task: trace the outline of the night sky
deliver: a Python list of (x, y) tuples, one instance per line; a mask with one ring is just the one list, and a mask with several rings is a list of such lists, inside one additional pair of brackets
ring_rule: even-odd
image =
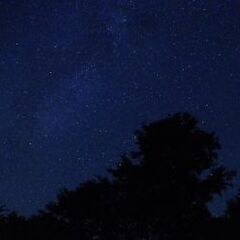
[(172, 112), (187, 111), (193, 113), (199, 120), (203, 128), (216, 132), (222, 143), (220, 159), (227, 166), (240, 171), (240, 31), (240, 1), (234, 0), (91, 0), (2, 0), (0, 4), (0, 203), (5, 204), (7, 208), (28, 215), (33, 213), (55, 198), (57, 191), (64, 187), (72, 189), (81, 182), (94, 176), (106, 174), (106, 168), (112, 166), (119, 160), (119, 156), (132, 148), (134, 130), (140, 128), (142, 124), (165, 117)]

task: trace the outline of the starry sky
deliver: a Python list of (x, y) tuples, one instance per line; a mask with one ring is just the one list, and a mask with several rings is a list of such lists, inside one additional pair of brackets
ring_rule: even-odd
[(121, 154), (133, 148), (133, 132), (144, 123), (165, 117), (172, 112), (187, 111), (193, 113), (200, 121), (202, 127), (216, 132), (222, 143), (220, 159), (225, 165), (240, 171), (240, 123), (240, 2), (236, 0), (55, 0), (48, 1), (37, 0), (0, 0), (0, 201), (8, 208), (29, 216), (55, 198), (57, 191), (64, 187), (72, 189), (81, 182), (94, 176), (106, 174), (106, 168), (114, 165)]

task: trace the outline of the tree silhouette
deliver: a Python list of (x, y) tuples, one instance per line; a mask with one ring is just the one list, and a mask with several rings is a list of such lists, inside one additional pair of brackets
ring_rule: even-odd
[(139, 130), (135, 132), (135, 139), (138, 150), (122, 156), (115, 168), (109, 168), (110, 178), (102, 177), (82, 183), (79, 187), (74, 190), (63, 189), (57, 196), (57, 200), (48, 204), (45, 208), (28, 219), (13, 212), (6, 212), (5, 208), (0, 207), (0, 240), (25, 239), (46, 240), (50, 239), (65, 240), (107, 240), (111, 239), (122, 240), (154, 240), (163, 239), (167, 240), (186, 239), (202, 240), (215, 239), (237, 239), (240, 223), (240, 194), (229, 202), (225, 215), (218, 217), (213, 217), (207, 206), (208, 202), (212, 201), (216, 194), (221, 194), (227, 187), (231, 186), (231, 181), (235, 174), (219, 164), (217, 155), (220, 145), (214, 133), (209, 133), (199, 128), (197, 120), (188, 113), (179, 113), (162, 120), (145, 125)]
[(49, 232), (56, 231), (55, 226), (62, 226), (58, 231), (63, 239), (175, 239), (213, 239), (215, 234), (213, 230), (216, 223), (207, 207), (207, 203), (212, 200), (215, 194), (221, 194), (231, 183), (234, 173), (217, 163), (217, 152), (220, 148), (220, 144), (214, 133), (209, 133), (199, 128), (197, 120), (188, 113), (178, 113), (165, 119), (145, 125), (135, 134), (138, 151), (123, 156), (115, 169), (109, 169), (112, 179), (103, 178), (83, 183), (76, 189), (72, 191), (64, 190), (59, 194), (56, 201), (51, 203), (36, 217), (41, 223), (51, 221)]
[(227, 206), (227, 208), (224, 215), (220, 218), (219, 219), (217, 226), (219, 232), (219, 236), (221, 237), (217, 238), (221, 240), (226, 239), (237, 239), (239, 238), (240, 218), (240, 190), (236, 197), (228, 201)]

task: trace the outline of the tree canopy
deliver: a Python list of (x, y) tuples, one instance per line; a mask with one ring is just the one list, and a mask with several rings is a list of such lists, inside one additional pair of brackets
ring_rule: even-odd
[(132, 239), (152, 240), (159, 239), (200, 239), (219, 239), (230, 235), (229, 231), (234, 231), (234, 226), (239, 226), (240, 212), (240, 202), (238, 197), (229, 202), (225, 215), (217, 218), (212, 215), (207, 205), (217, 194), (221, 195), (231, 184), (235, 173), (227, 169), (218, 162), (218, 152), (220, 145), (218, 138), (214, 134), (201, 129), (196, 119), (188, 113), (178, 113), (161, 120), (144, 125), (141, 129), (135, 132), (135, 142), (138, 150), (123, 155), (115, 167), (109, 169), (110, 177), (102, 177), (82, 183), (74, 190), (63, 189), (58, 195), (56, 201), (50, 203), (41, 211), (29, 219), (25, 219), (13, 214), (3, 216), (0, 222), (0, 231), (8, 237), (4, 239), (17, 239), (15, 235), (12, 236), (12, 229), (16, 229), (14, 233), (22, 234), (24, 239), (105, 239)]

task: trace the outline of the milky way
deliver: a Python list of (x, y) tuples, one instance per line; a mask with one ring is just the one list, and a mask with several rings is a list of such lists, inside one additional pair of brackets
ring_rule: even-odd
[(55, 198), (57, 191), (63, 187), (74, 188), (81, 182), (96, 175), (106, 174), (106, 168), (115, 164), (120, 155), (133, 147), (133, 133), (142, 123), (158, 119), (179, 111), (189, 111), (198, 117), (203, 127), (211, 131), (216, 131), (222, 142), (221, 160), (228, 166), (240, 170), (239, 156), (240, 130), (240, 79), (240, 32), (240, 1), (228, 0), (180, 0), (103, 0), (13, 1), (2, 0), (0, 4), (0, 164), (0, 200), (8, 208), (26, 214), (31, 214)]

